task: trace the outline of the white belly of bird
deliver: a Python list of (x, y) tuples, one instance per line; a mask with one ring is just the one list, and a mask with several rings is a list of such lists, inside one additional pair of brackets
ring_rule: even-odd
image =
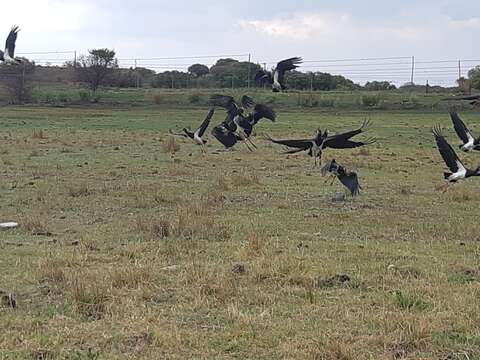
[(203, 145), (203, 140), (199, 137), (197, 133), (194, 134), (194, 139), (195, 143), (200, 144), (198, 145)]
[(321, 152), (321, 147), (315, 144), (312, 147), (312, 156), (316, 157), (320, 157), (319, 156)]
[(462, 169), (456, 172), (449, 176), (448, 180), (451, 181), (457, 181), (465, 178), (466, 173), (466, 169)]

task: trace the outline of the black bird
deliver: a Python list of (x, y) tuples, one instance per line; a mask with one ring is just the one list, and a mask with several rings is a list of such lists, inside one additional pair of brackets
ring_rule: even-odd
[(186, 137), (192, 139), (196, 144), (201, 145), (202, 145), (202, 150), (204, 151), (203, 145), (204, 146), (207, 142), (206, 140), (202, 138), (205, 132), (209, 125), (210, 121), (214, 114), (214, 110), (212, 107), (206, 117), (203, 121), (198, 129), (193, 132), (189, 129), (185, 128), (182, 129), (183, 133), (175, 133), (170, 130), (170, 134)]
[(13, 26), (10, 31), (5, 44), (5, 52), (0, 51), (0, 61), (1, 61), (7, 64), (16, 64), (21, 62), (21, 61), (15, 58), (14, 55), (17, 36), (17, 35), (19, 31), (19, 27), (17, 26)]
[(268, 106), (261, 104), (256, 104), (252, 112), (246, 116), (239, 114), (232, 118), (228, 115), (226, 120), (212, 130), (212, 135), (218, 140), (227, 148), (231, 148), (239, 141), (244, 141), (248, 149), (252, 151), (247, 142), (247, 141), (254, 147), (256, 147), (250, 139), (254, 127), (261, 119), (265, 118), (274, 122), (276, 119), (276, 113)]
[(336, 162), (335, 159), (333, 159), (320, 169), (323, 176), (329, 173), (334, 174), (346, 188), (348, 188), (352, 196), (360, 195), (359, 194), (361, 187), (359, 183), (357, 174), (354, 172), (347, 169)]
[(472, 105), (480, 105), (480, 95), (468, 95), (466, 96), (462, 96), (445, 98), (441, 99), (444, 101), (448, 101), (452, 100), (455, 101), (459, 100), (464, 101), (470, 101), (468, 102)]
[(433, 134), (439, 151), (444, 161), (451, 172), (444, 172), (444, 176), (445, 180), (449, 183), (454, 183), (458, 181), (469, 177), (476, 176), (480, 176), (480, 167), (478, 167), (474, 170), (469, 169), (465, 167), (451, 146), (447, 141), (443, 135), (439, 127), (437, 126), (432, 129)]
[(302, 62), (302, 58), (298, 57), (294, 57), (292, 58), (286, 59), (279, 62), (276, 67), (270, 72), (262, 69), (257, 72), (255, 76), (255, 80), (258, 84), (262, 84), (267, 83), (272, 86), (272, 92), (278, 92), (286, 90), (285, 81), (285, 73), (290, 70), (293, 70), (299, 67)]
[(291, 154), (303, 151), (308, 151), (308, 155), (314, 157), (315, 165), (317, 165), (317, 158), (321, 161), (322, 151), (325, 142), (328, 137), (328, 131), (322, 132), (319, 128), (316, 132), (315, 137), (310, 139), (304, 139), (282, 140), (276, 140), (270, 137), (271, 136), (266, 136), (266, 139), (274, 143), (284, 145), (288, 147), (294, 148), (294, 150), (286, 151), (285, 154)]
[(350, 139), (359, 134), (366, 132), (370, 126), (370, 122), (367, 120), (365, 120), (360, 128), (347, 132), (329, 136), (324, 143), (323, 148), (344, 149), (355, 148), (375, 143), (378, 140), (375, 138), (369, 138), (364, 141), (354, 141)]
[(233, 121), (236, 116), (243, 115), (246, 109), (247, 109), (254, 105), (255, 103), (252, 98), (246, 95), (242, 96), (240, 103), (237, 103), (234, 98), (234, 97), (226, 95), (215, 94), (210, 97), (210, 105), (215, 106), (221, 107), (227, 110), (227, 117), (224, 121)]
[[(361, 127), (357, 129), (343, 133), (327, 136), (327, 132), (324, 133), (326, 137), (322, 141), (320, 150), (316, 150), (319, 155), (318, 157), (321, 157), (321, 151), (327, 148), (340, 149), (346, 149), (360, 147), (366, 145), (372, 144), (376, 142), (376, 138), (370, 138), (364, 141), (354, 141), (350, 138), (367, 131), (370, 124), (368, 121), (364, 121)], [(274, 143), (275, 143), (298, 149), (285, 153), (293, 153), (309, 149), (307, 145), (312, 143), (312, 139), (283, 140), (275, 140), (269, 137), (267, 139)], [(318, 130), (316, 135), (318, 137)]]
[(455, 131), (462, 142), (459, 146), (460, 149), (467, 152), (474, 150), (480, 151), (480, 137), (475, 138), (471, 132), (459, 116), (457, 112), (451, 110), (450, 116), (454, 126)]

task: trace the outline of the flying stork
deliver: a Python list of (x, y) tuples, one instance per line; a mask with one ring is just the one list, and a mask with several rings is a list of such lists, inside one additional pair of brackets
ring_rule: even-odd
[(472, 133), (465, 124), (459, 116), (457, 112), (451, 110), (450, 116), (454, 126), (455, 131), (462, 142), (459, 146), (460, 149), (466, 152), (472, 151), (473, 150), (480, 151), (480, 137), (475, 138)]
[(280, 144), (295, 149), (284, 152), (284, 154), (292, 154), (297, 153), (303, 151), (308, 151), (308, 155), (314, 157), (315, 165), (316, 167), (318, 158), (321, 162), (322, 151), (325, 142), (328, 137), (328, 131), (323, 132), (318, 128), (314, 137), (310, 139), (304, 139), (282, 140), (276, 140), (267, 135), (266, 139), (273, 143)]
[[(319, 137), (318, 139), (319, 133), (318, 129), (314, 139), (318, 138), (316, 145), (321, 147), (319, 150), (315, 150), (321, 161), (321, 151), (327, 148), (340, 149), (344, 149), (355, 148), (375, 143), (377, 139), (373, 138), (370, 138), (363, 141), (355, 141), (350, 139), (357, 135), (366, 132), (370, 124), (368, 121), (364, 121), (361, 127), (357, 129), (343, 133), (332, 135), (328, 135), (326, 130), (320, 146)], [(297, 149), (286, 152), (287, 153), (294, 153), (306, 150), (309, 150), (312, 145), (312, 141), (315, 143), (313, 139), (278, 140), (275, 140), (270, 137), (267, 137), (268, 140), (274, 143)], [(309, 155), (311, 155), (309, 151)]]
[(359, 194), (361, 188), (356, 172), (350, 171), (346, 168), (335, 161), (335, 159), (333, 159), (321, 168), (321, 172), (324, 176), (328, 173), (335, 175), (346, 188), (348, 188), (352, 196), (360, 195)]
[(205, 132), (209, 125), (210, 121), (214, 114), (215, 110), (212, 108), (207, 115), (201, 124), (199, 128), (197, 128), (193, 133), (190, 129), (184, 128), (182, 129), (183, 133), (174, 133), (171, 129), (169, 132), (174, 135), (181, 136), (192, 139), (195, 143), (202, 146), (202, 151), (205, 152), (205, 148), (204, 147), (207, 142), (208, 141), (202, 138)]
[(476, 176), (480, 176), (480, 166), (473, 170), (466, 168), (455, 152), (451, 146), (447, 141), (443, 135), (439, 127), (437, 126), (432, 129), (432, 130), (439, 152), (448, 168), (449, 168), (450, 172), (444, 172), (444, 177), (447, 182), (447, 184), (451, 183), (455, 183), (460, 180), (465, 179), (469, 177)]
[(20, 60), (15, 58), (14, 55), (17, 36), (17, 35), (19, 31), (19, 27), (15, 25), (15, 26), (12, 27), (6, 40), (5, 46), (5, 50), (3, 53), (0, 49), (0, 61), (1, 61), (6, 64), (16, 64), (21, 62)]
[(279, 62), (276, 67), (271, 72), (262, 69), (257, 72), (255, 76), (255, 80), (258, 84), (262, 84), (267, 83), (272, 86), (272, 92), (278, 92), (283, 91), (287, 89), (285, 85), (285, 73), (288, 71), (293, 70), (299, 67), (302, 62), (302, 58), (298, 57), (294, 57), (292, 58), (286, 59)]

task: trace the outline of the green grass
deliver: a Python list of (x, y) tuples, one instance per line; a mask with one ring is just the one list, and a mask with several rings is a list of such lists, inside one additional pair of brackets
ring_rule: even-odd
[[(0, 306), (0, 358), (39, 359), (156, 358), (435, 359), (480, 358), (480, 313), (478, 209), (480, 184), (476, 178), (457, 185), (444, 194), (435, 189), (442, 184), (443, 164), (429, 131), (434, 123), (443, 125), (451, 142), (457, 143), (447, 113), (399, 112), (326, 112), (315, 110), (279, 110), (278, 123), (261, 122), (254, 140), (259, 149), (253, 154), (241, 145), (234, 152), (216, 152), (222, 147), (210, 137), (205, 156), (196, 145), (180, 138), (172, 145), (167, 129), (198, 125), (207, 109), (138, 107), (133, 109), (26, 107), (3, 107), (0, 121), (1, 221), (19, 221), (20, 229), (0, 233), (0, 290), (16, 295), (17, 309)], [(263, 133), (278, 137), (304, 137), (320, 127), (339, 132), (359, 126), (366, 117), (372, 119), (370, 134), (381, 141), (363, 150), (327, 151), (324, 160), (333, 158), (358, 172), (364, 190), (359, 198), (333, 203), (330, 198), (343, 187), (337, 181), (330, 187), (313, 167), (313, 160), (305, 155), (281, 155), (282, 149), (262, 141)], [(478, 132), (478, 114), (466, 113), (463, 118)], [(460, 154), (471, 167), (478, 162), (475, 154)], [(224, 114), (217, 112), (212, 123), (222, 122)], [(345, 273), (350, 281), (332, 281)]]

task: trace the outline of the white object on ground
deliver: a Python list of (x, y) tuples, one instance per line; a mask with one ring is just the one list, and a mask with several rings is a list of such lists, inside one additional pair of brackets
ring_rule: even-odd
[(5, 230), (12, 229), (18, 227), (18, 223), (14, 222), (7, 222), (3, 223), (0, 223), (0, 230)]

